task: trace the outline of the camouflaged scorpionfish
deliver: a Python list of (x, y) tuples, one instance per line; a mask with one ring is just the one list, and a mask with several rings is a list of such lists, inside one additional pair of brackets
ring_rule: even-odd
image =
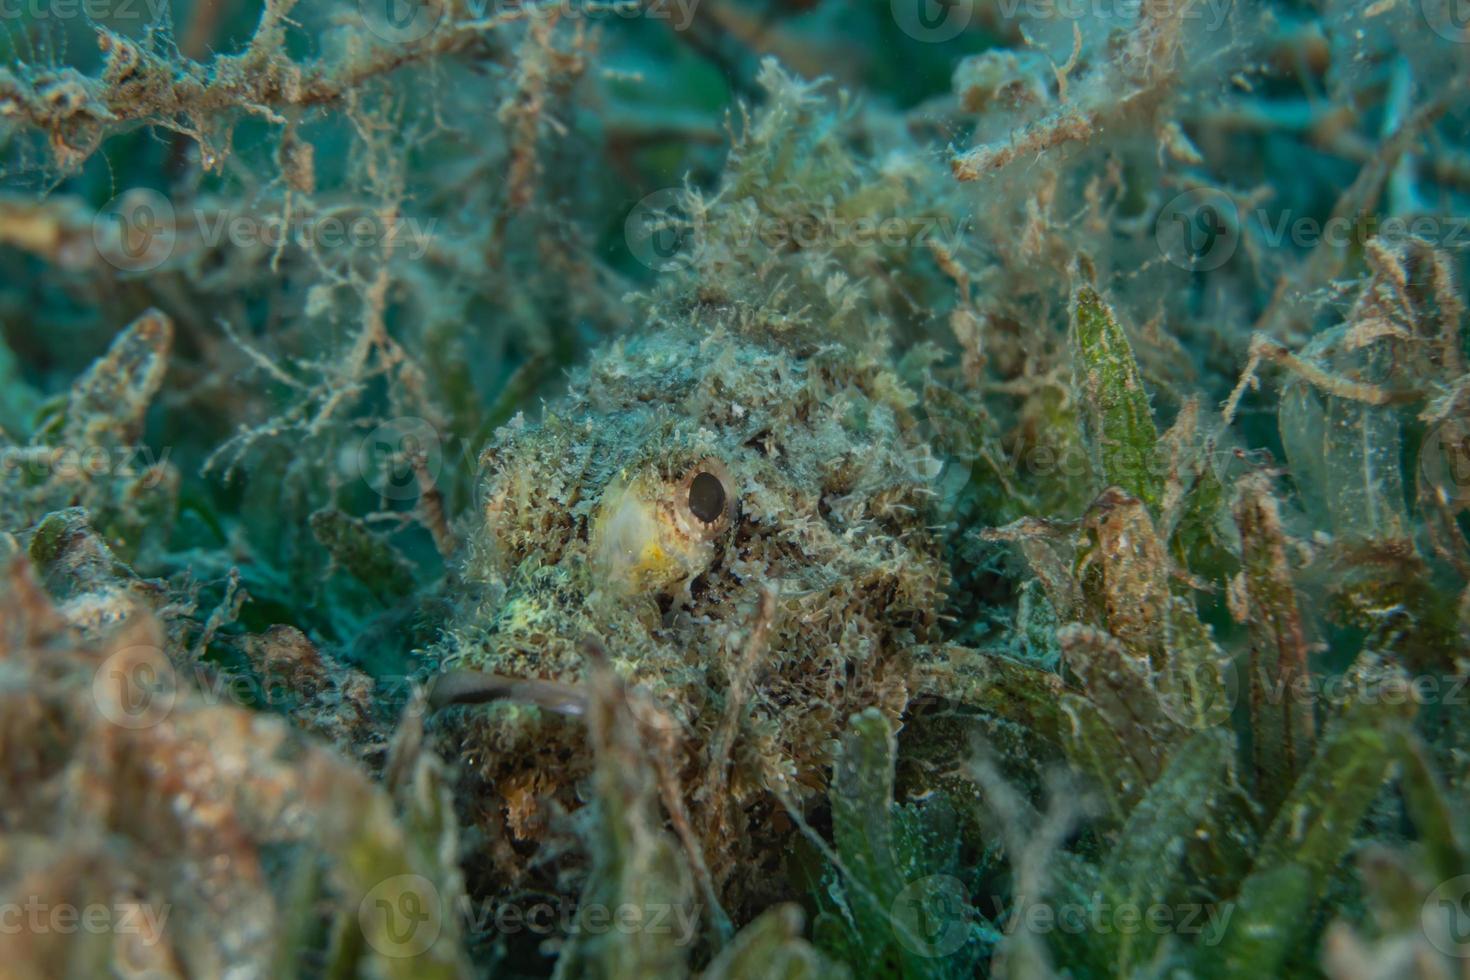
[[(596, 637), (629, 683), (653, 699), (681, 731), (680, 782), (696, 810), (709, 772), (709, 742), (726, 704), (731, 666), (742, 652), (767, 589), (775, 598), (745, 720), (733, 748), (725, 835), (706, 844), (717, 865), (770, 845), (782, 820), (770, 787), (798, 801), (825, 790), (836, 735), (851, 713), (875, 705), (896, 719), (912, 694), (906, 649), (931, 637), (948, 576), (931, 528), (934, 460), (911, 412), (914, 397), (882, 359), (845, 346), (774, 335), (725, 311), (613, 344), (599, 352), (538, 424), (516, 418), (483, 454), (482, 530), (468, 571), (487, 585), (485, 597), (455, 630), (444, 665), (507, 677), (577, 683), (585, 674), (584, 637)], [(495, 864), (514, 867), (514, 855), (544, 834), (554, 813), (580, 806), (579, 784), (591, 769), (582, 722), (549, 709), (513, 701), (459, 711), (450, 726), (471, 783), (475, 815), (499, 848)]]

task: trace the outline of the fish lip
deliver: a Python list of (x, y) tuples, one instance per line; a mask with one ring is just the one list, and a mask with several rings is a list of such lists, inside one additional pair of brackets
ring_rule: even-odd
[(569, 717), (583, 717), (588, 711), (588, 698), (581, 686), (555, 681), (516, 678), (472, 669), (457, 668), (444, 671), (432, 680), (428, 694), (428, 704), (431, 712), (457, 705), (476, 705), (504, 701), (512, 701), (533, 704), (546, 710)]

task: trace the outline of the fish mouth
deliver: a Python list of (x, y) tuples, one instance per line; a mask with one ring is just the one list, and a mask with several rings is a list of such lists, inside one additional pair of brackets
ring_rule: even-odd
[[(574, 683), (536, 678), (517, 678), (474, 669), (452, 668), (442, 672), (431, 681), (427, 697), (428, 707), (433, 713), (454, 706), (469, 706), (508, 702), (530, 705), (566, 718), (585, 718), (592, 709), (595, 685), (586, 682)], [(654, 732), (669, 732), (682, 727), (676, 714), (645, 685), (628, 682), (621, 677), (617, 683), (619, 700), (642, 729)], [(588, 635), (581, 642), (592, 669), (610, 671), (610, 658), (599, 640)]]
[(589, 698), (582, 686), (556, 681), (517, 678), (471, 669), (449, 669), (433, 679), (428, 695), (429, 709), (436, 711), (455, 705), (480, 705), (504, 700), (531, 704), (560, 715), (571, 717), (586, 716)]
[(480, 733), (482, 745), (517, 745), (515, 751), (527, 750), (510, 731), (523, 723), (551, 738), (581, 745), (587, 736), (582, 722), (597, 709), (598, 674), (614, 674), (619, 696), (643, 734), (661, 738), (678, 733), (681, 739), (697, 742), (697, 719), (710, 696), (704, 670), (689, 655), (689, 642), (680, 626), (670, 625), (657, 595), (587, 587), (595, 578), (588, 563), (576, 559), (534, 569), (517, 569), (515, 582), (499, 602), (495, 619), (442, 662), (440, 672), (429, 681), (427, 707), (435, 714), (447, 713), (445, 731)]
[(459, 638), (459, 648), (442, 661), (440, 672), (428, 681), (428, 708), (435, 713), (458, 706), (531, 706), (564, 718), (585, 718), (592, 704), (590, 679), (597, 668), (612, 669), (628, 688), (663, 688), (663, 672), (678, 645), (662, 634), (664, 614), (654, 595), (595, 588), (587, 562), (576, 560), (516, 571), (515, 582), (498, 602), (493, 620), (472, 636)]

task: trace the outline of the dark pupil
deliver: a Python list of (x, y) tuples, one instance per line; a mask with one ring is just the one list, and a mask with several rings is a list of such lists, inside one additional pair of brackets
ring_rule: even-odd
[(708, 472), (698, 474), (690, 484), (688, 504), (690, 510), (697, 518), (706, 523), (714, 523), (724, 511), (726, 498), (725, 491), (719, 479)]

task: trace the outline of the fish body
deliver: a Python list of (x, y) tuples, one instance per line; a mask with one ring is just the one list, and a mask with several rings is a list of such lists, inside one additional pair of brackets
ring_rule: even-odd
[[(909, 651), (933, 638), (948, 576), (932, 525), (934, 460), (914, 413), (915, 398), (879, 351), (767, 330), (726, 311), (704, 310), (600, 349), (536, 423), (519, 417), (500, 431), (482, 456), (481, 502), (466, 577), (481, 589), (446, 642), (443, 666), (460, 685), (469, 670), (497, 678), (486, 707), (459, 710), (447, 728), (468, 773), (473, 810), (497, 844), (504, 865), (585, 801), (590, 761), (574, 698), (516, 698), (514, 680), (575, 687), (587, 679), (586, 638), (595, 638), (651, 715), (678, 728), (676, 770), (689, 800), (700, 826), (723, 829), (722, 840), (706, 842), (717, 866), (748, 858), (773, 837), (777, 799), (804, 801), (824, 791), (837, 734), (851, 713), (875, 705), (897, 721), (912, 694)], [(729, 707), (736, 666), (758, 626), (762, 636), (720, 800), (708, 800), (713, 736)], [(767, 592), (769, 621), (758, 624)]]

